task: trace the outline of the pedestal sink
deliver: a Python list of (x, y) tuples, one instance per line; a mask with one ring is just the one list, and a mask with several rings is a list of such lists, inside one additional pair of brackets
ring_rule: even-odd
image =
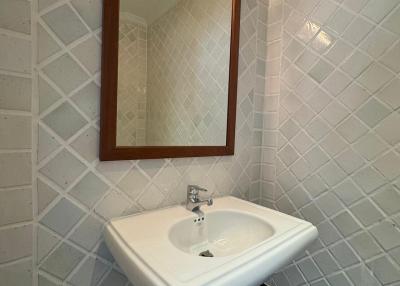
[(115, 258), (134, 286), (179, 286), (183, 285), (200, 286), (235, 285), (240, 286), (251, 285), (258, 286), (268, 277), (293, 258), (318, 236), (318, 232), (313, 225), (305, 221), (233, 197), (217, 198), (213, 206), (201, 208), (204, 212), (204, 218), (199, 218), (197, 214), (188, 211), (182, 206), (174, 207), (112, 220), (106, 227), (105, 236), (106, 242)]

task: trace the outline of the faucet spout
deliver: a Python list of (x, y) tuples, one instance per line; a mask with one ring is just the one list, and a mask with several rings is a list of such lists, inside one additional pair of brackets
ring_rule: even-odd
[(193, 185), (189, 185), (188, 187), (186, 208), (190, 211), (198, 213), (199, 212), (203, 213), (200, 211), (200, 207), (203, 205), (211, 206), (213, 203), (213, 199), (210, 197), (206, 199), (202, 200), (201, 200), (199, 196), (199, 192), (207, 192), (207, 190), (198, 186)]

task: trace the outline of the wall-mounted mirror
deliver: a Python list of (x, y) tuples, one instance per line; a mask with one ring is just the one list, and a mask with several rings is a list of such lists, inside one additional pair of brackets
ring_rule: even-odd
[(235, 132), (240, 14), (240, 0), (104, 0), (102, 90), (100, 160), (123, 160), (176, 157), (232, 155), (234, 151), (234, 138)]

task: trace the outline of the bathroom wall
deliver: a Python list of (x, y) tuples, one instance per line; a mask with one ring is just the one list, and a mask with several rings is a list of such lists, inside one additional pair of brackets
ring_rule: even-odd
[(197, 1), (179, 0), (176, 5), (161, 17), (149, 25), (148, 66), (147, 145), (225, 145), (226, 139), (227, 98), (229, 77), (229, 65), (230, 55), (229, 51), (232, 5), (230, 0)]
[(279, 104), (271, 97), (272, 105), (266, 105), (267, 113), (273, 116), (278, 111), (278, 119), (271, 128), (273, 136), (265, 138), (263, 151), (271, 145), (277, 147), (277, 162), (263, 168), (263, 201), (272, 200), (278, 210), (306, 219), (317, 225), (320, 235), (319, 240), (274, 278), (276, 285), (329, 285), (333, 286), (400, 285), (400, 120), (400, 10), (399, 1), (361, 0), (322, 1), (314, 0), (287, 0), (282, 4), (275, 0), (276, 7), (269, 13), (267, 77), (272, 94), (278, 95)]
[(147, 86), (147, 25), (145, 21), (131, 14), (126, 13), (121, 13), (119, 31), (119, 58), (121, 59), (118, 66), (118, 102), (117, 106), (118, 110), (117, 127), (117, 146), (142, 146), (146, 144), (146, 120)]
[(258, 203), (260, 195), (260, 152), (262, 126), (255, 124), (254, 115), (262, 113), (263, 92), (256, 88), (255, 74), (264, 82), (263, 72), (256, 69), (256, 64), (265, 60), (265, 54), (258, 45), (266, 35), (266, 16), (265, 1), (242, 0), (242, 18), (238, 97), (236, 148), (236, 156), (220, 157), (133, 161), (100, 163), (98, 157), (101, 20), (102, 1), (98, 0), (32, 0), (1, 0), (0, 5), (0, 82), (1, 88), (0, 107), (2, 119), (0, 125), (1, 138), (0, 165), (0, 254), (0, 281), (6, 281), (7, 285), (90, 285), (127, 285), (128, 283), (102, 241), (101, 232), (105, 222), (110, 218), (179, 203), (185, 200), (186, 185), (196, 183), (209, 189), (214, 196), (232, 194)]
[[(34, 143), (32, 144), (32, 68), (31, 56), (32, 38), (30, 20), (30, 3), (25, 1), (1, 0), (0, 5), (0, 285), (30, 285), (33, 265), (32, 260), (33, 223), (32, 192), (32, 162)], [(18, 16), (18, 22), (12, 17)]]

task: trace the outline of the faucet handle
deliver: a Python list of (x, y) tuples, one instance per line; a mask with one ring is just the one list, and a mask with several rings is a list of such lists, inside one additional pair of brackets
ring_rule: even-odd
[(197, 196), (201, 190), (202, 193), (203, 192), (207, 192), (208, 190), (204, 188), (202, 188), (197, 185), (188, 185), (188, 188), (187, 189), (188, 195), (192, 195)]

